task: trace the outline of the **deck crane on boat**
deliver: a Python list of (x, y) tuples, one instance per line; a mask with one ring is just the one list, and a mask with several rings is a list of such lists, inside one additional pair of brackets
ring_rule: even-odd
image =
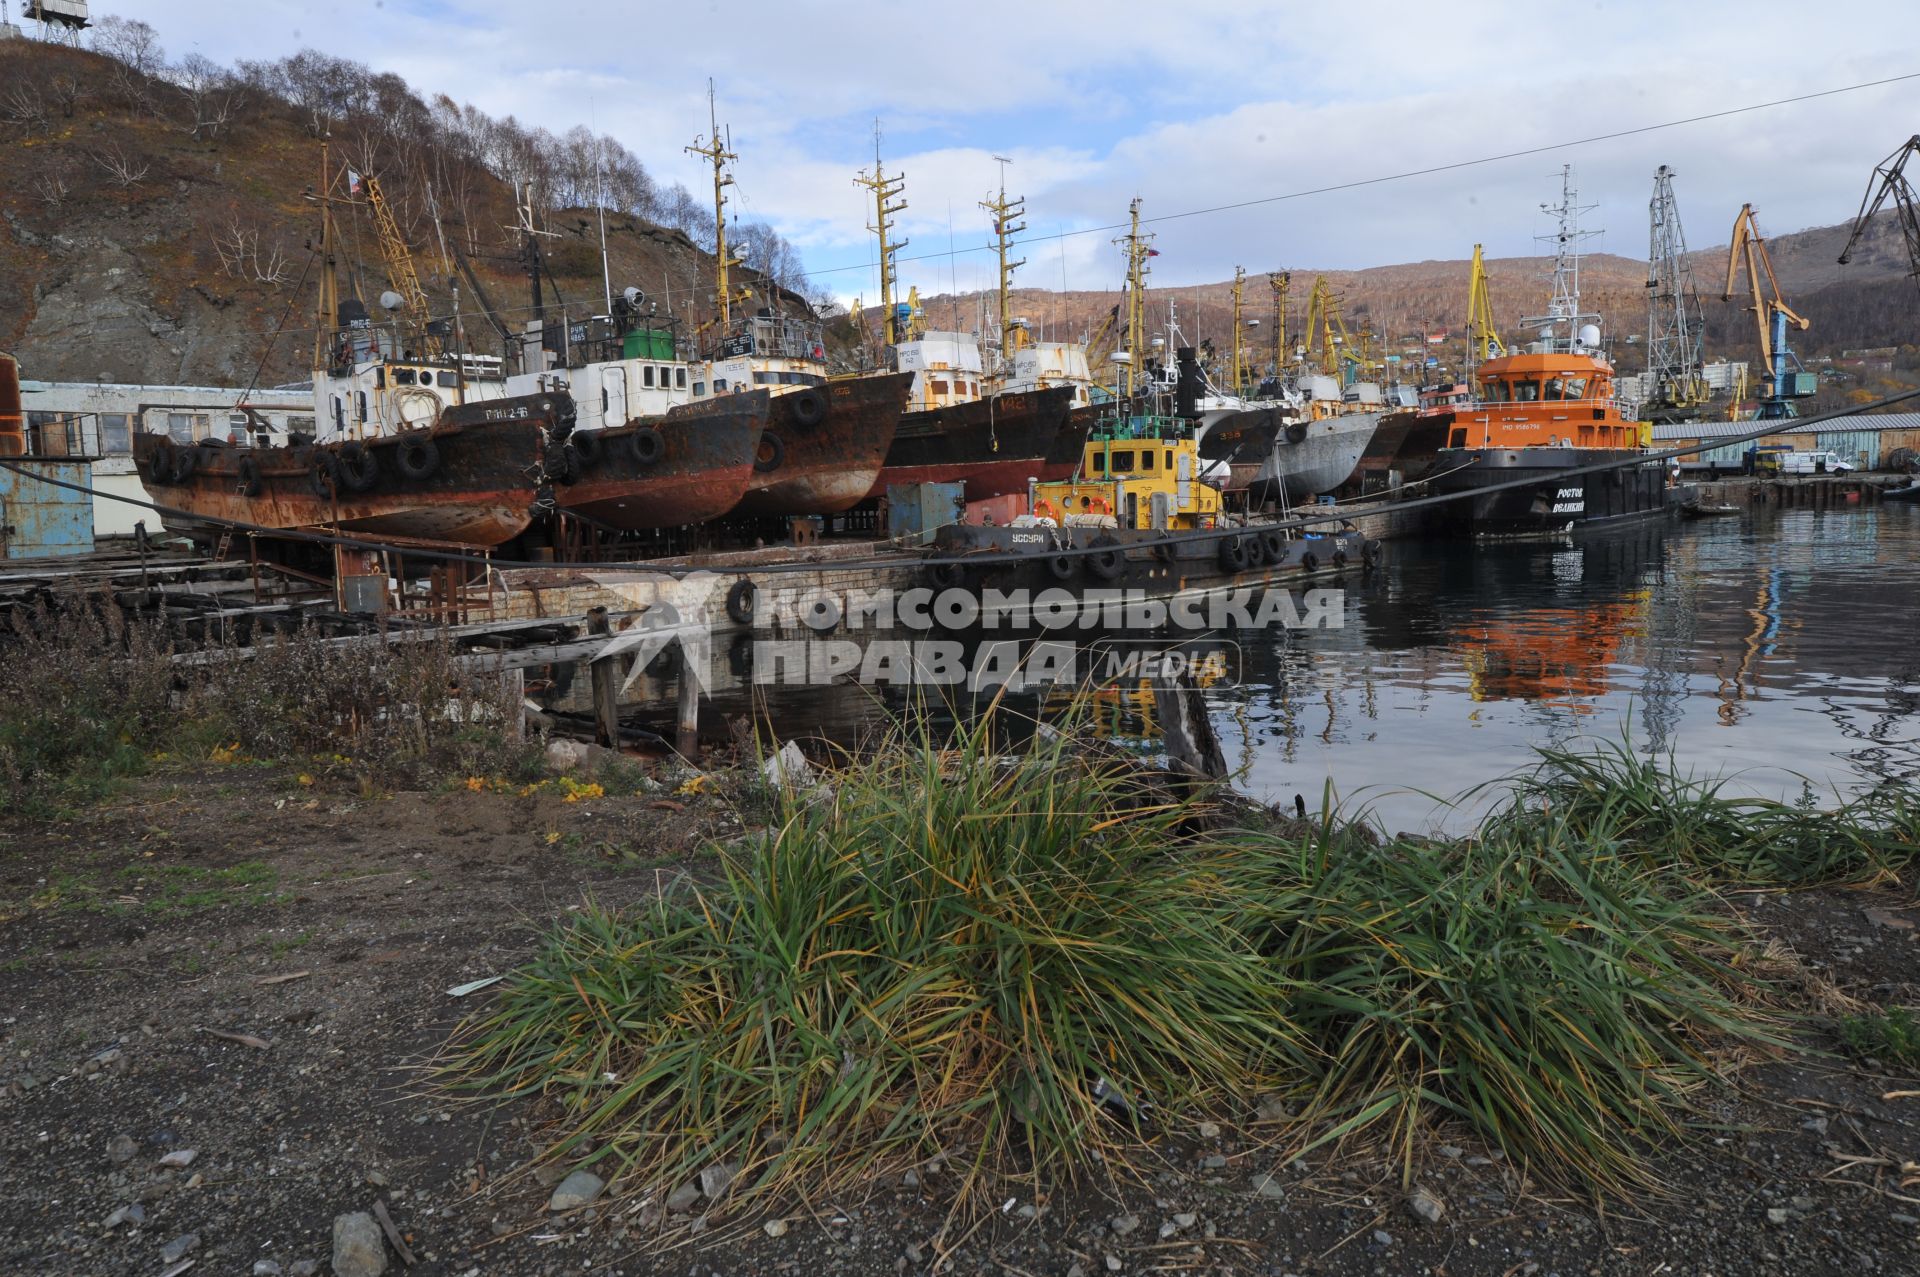
[(1482, 244), (1475, 244), (1471, 266), (1467, 325), (1469, 340), (1469, 373), (1490, 358), (1503, 356), (1507, 351), (1494, 325), (1487, 274), (1484, 264)]
[(1865, 234), (1872, 219), (1890, 199), (1901, 230), (1909, 262), (1909, 274), (1920, 282), (1920, 201), (1904, 171), (1910, 159), (1920, 154), (1920, 135), (1915, 135), (1876, 167), (1845, 246), (1838, 259), (1839, 264), (1846, 265)]
[(1750, 309), (1755, 316), (1761, 361), (1760, 396), (1757, 420), (1788, 418), (1797, 415), (1792, 401), (1814, 394), (1816, 377), (1802, 370), (1788, 345), (1788, 327), (1803, 331), (1809, 327), (1809, 321), (1792, 310), (1782, 296), (1751, 203), (1744, 204), (1736, 220), (1731, 239), (1723, 299), (1731, 301), (1740, 269), (1744, 263), (1752, 299)]
[(413, 334), (413, 340), (422, 344), (421, 355), (437, 353), (439, 341), (430, 328), (429, 302), (413, 262), (411, 252), (403, 236), (377, 176), (369, 174), (361, 179), (361, 185), (377, 229), (390, 283), (400, 303), (396, 309)]
[(1341, 314), (1340, 300), (1325, 276), (1316, 276), (1309, 298), (1305, 326), (1309, 350), (1316, 339), (1319, 343), (1318, 361), (1321, 373), (1347, 381), (1343, 364), (1359, 362), (1362, 358), (1351, 349), (1352, 343)]

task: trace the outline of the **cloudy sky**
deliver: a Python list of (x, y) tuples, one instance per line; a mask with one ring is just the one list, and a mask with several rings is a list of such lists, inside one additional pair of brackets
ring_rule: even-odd
[[(908, 176), (903, 275), (930, 292), (989, 280), (988, 220), (978, 207), (1008, 156), (1008, 190), (1028, 197), (1027, 285), (1112, 287), (1122, 269), (1111, 229), (1137, 194), (1157, 236), (1154, 285), (1221, 280), (1233, 270), (1342, 268), (1467, 255), (1477, 240), (1495, 257), (1534, 252), (1562, 162), (1574, 164), (1598, 250), (1645, 255), (1647, 195), (1656, 165), (1671, 164), (1690, 246), (1722, 244), (1742, 201), (1753, 201), (1770, 233), (1850, 219), (1874, 164), (1920, 127), (1920, 78), (1576, 146), (1569, 142), (1920, 72), (1909, 0), (1860, 0), (1829, 18), (1801, 4), (1655, 2), (1275, 4), (1114, 0), (977, 0), (969, 4), (599, 0), (591, 5), (462, 0), (332, 0), (110, 0), (93, 8), (151, 22), (172, 58), (196, 50), (220, 60), (277, 57), (309, 45), (400, 73), (424, 94), (443, 93), (557, 131), (588, 121), (617, 136), (661, 178), (704, 190), (701, 162), (680, 149), (706, 128), (709, 76), (739, 154), (737, 214), (770, 221), (800, 246), (819, 281), (841, 296), (875, 295), (869, 197), (851, 179), (872, 161), (877, 118), (887, 169)], [(1538, 148), (1536, 153), (1326, 193), (1283, 196)]]

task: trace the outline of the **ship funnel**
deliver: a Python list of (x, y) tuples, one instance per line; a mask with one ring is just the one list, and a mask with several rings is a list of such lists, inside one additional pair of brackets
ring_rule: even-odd
[(1201, 383), (1200, 371), (1193, 347), (1183, 346), (1176, 350), (1177, 377), (1175, 388), (1175, 412), (1179, 417), (1198, 418), (1198, 401)]

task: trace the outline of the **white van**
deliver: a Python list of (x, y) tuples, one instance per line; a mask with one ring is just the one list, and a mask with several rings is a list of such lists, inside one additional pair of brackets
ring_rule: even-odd
[(1856, 467), (1833, 452), (1796, 451), (1779, 454), (1779, 472), (1783, 474), (1811, 474), (1822, 473), (1837, 474), (1850, 472)]

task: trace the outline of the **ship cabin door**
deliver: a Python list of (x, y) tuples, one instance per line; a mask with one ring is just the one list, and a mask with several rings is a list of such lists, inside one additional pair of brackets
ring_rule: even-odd
[(1178, 508), (1183, 510), (1191, 508), (1193, 475), (1192, 454), (1184, 449), (1176, 452), (1176, 500)]
[(602, 426), (609, 429), (624, 426), (628, 420), (626, 374), (623, 364), (603, 369), (602, 406)]

